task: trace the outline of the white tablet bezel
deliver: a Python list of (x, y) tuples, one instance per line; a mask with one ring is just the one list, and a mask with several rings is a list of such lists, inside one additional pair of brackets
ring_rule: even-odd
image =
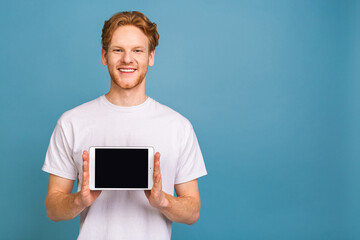
[[(137, 147), (139, 146), (124, 147), (94, 146), (89, 148), (89, 186), (91, 190), (151, 190), (151, 189), (153, 185), (153, 179), (154, 157), (154, 148), (152, 147)], [(148, 149), (148, 188), (95, 188), (95, 149)]]

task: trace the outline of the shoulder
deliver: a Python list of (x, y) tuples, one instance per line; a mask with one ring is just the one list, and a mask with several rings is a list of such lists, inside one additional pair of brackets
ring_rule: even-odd
[(63, 113), (59, 119), (57, 123), (62, 126), (70, 124), (87, 119), (95, 114), (99, 111), (100, 99), (100, 97), (95, 99), (88, 102), (82, 104), (78, 106)]
[(186, 128), (192, 128), (192, 126), (189, 120), (181, 114), (169, 107), (156, 101), (157, 100), (152, 99), (153, 103), (154, 112), (161, 118), (168, 122), (170, 122), (173, 124)]

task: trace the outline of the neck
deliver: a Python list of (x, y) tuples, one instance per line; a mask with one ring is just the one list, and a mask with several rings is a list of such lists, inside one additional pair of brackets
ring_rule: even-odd
[(147, 97), (145, 93), (145, 87), (141, 84), (131, 89), (124, 89), (119, 87), (111, 81), (111, 85), (110, 90), (105, 96), (109, 102), (113, 103), (112, 104), (124, 107), (129, 107), (139, 105), (146, 101)]

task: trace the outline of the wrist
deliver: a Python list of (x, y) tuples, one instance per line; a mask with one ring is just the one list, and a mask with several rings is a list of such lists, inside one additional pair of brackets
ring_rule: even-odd
[(170, 202), (168, 198), (168, 195), (167, 194), (163, 192), (163, 197), (159, 205), (159, 208), (162, 209), (166, 209), (170, 207)]
[(83, 210), (86, 206), (85, 207), (81, 197), (81, 192), (76, 192), (78, 193), (74, 193), (74, 204), (76, 207), (77, 208), (81, 210)]

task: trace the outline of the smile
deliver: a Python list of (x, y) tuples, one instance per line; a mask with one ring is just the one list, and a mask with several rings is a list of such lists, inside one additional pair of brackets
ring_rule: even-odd
[(135, 69), (121, 68), (117, 69), (121, 72), (129, 73), (134, 72), (137, 70)]

